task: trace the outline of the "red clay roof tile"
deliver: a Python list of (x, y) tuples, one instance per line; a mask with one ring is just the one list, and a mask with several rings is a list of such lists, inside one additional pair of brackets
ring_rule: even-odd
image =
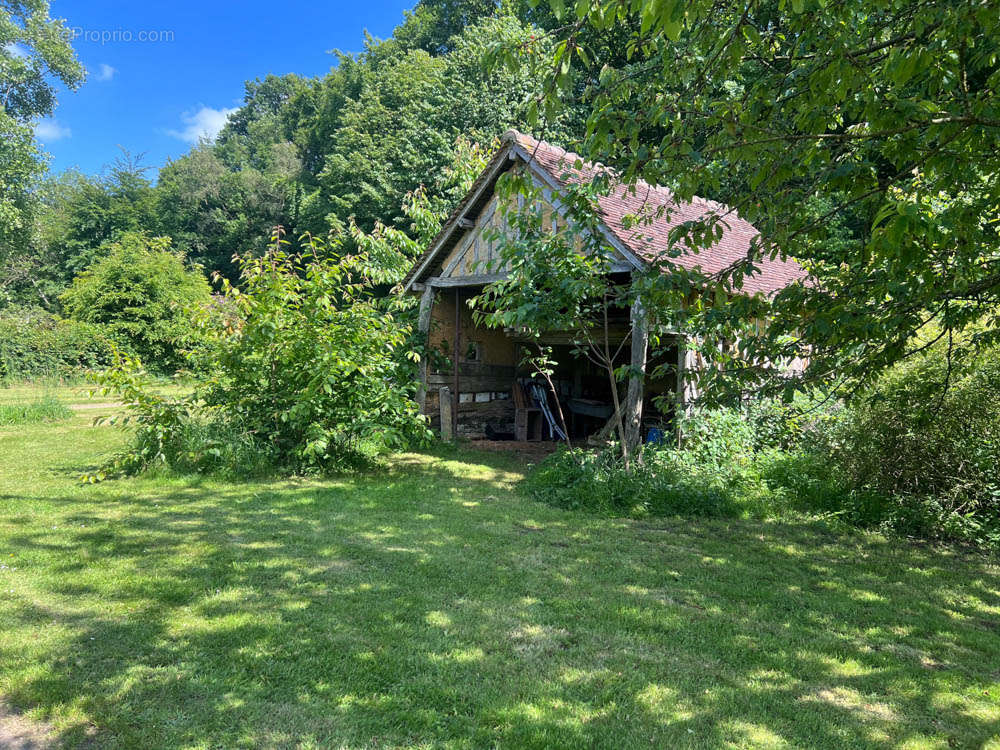
[[(599, 198), (598, 203), (602, 221), (621, 243), (635, 255), (647, 261), (666, 259), (670, 247), (669, 232), (682, 223), (698, 220), (714, 213), (722, 218), (723, 234), (716, 244), (699, 252), (673, 250), (677, 257), (669, 257), (670, 262), (689, 270), (697, 270), (710, 275), (717, 274), (747, 258), (753, 240), (760, 234), (753, 226), (724, 205), (700, 198), (690, 202), (677, 202), (669, 190), (640, 181), (632, 188), (620, 184), (613, 187), (609, 194)], [(606, 167), (586, 162), (578, 155), (516, 131), (508, 131), (504, 139), (516, 142), (537, 164), (562, 185), (589, 182)], [(744, 277), (741, 291), (746, 294), (762, 293), (768, 296), (796, 281), (803, 280), (807, 274), (793, 259), (765, 258), (757, 263), (757, 272)], [(648, 221), (632, 222), (626, 217), (648, 217)]]

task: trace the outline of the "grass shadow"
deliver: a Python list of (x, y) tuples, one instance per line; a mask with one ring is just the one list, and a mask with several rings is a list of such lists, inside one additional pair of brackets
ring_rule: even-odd
[[(368, 746), (649, 747), (787, 746), (891, 748), (906, 742), (978, 747), (1000, 732), (999, 645), (995, 623), (1000, 612), (1000, 572), (983, 559), (885, 543), (875, 536), (840, 536), (809, 526), (718, 520), (621, 521), (578, 516), (524, 500), (517, 492), (517, 456), (445, 451), (399, 456), (379, 475), (248, 483), (162, 478), (113, 482), (95, 487), (65, 485), (36, 509), (0, 526), (0, 537), (20, 568), (11, 578), (0, 657), (3, 690), (12, 703), (56, 722), (68, 747), (87, 740), (85, 716), (98, 724), (101, 747), (285, 747)], [(24, 504), (24, 495), (0, 495), (0, 509)]]

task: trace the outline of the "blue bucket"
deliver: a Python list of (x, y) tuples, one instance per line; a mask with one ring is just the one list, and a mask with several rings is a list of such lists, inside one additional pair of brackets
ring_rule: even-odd
[(653, 427), (648, 430), (645, 443), (650, 444), (662, 444), (665, 440), (666, 436), (663, 430), (657, 427)]

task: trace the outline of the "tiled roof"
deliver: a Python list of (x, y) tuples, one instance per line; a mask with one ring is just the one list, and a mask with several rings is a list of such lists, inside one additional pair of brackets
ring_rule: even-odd
[[(676, 202), (669, 190), (638, 181), (634, 187), (618, 184), (598, 200), (601, 219), (610, 232), (633, 254), (647, 261), (666, 259), (683, 268), (711, 275), (717, 274), (747, 258), (753, 240), (760, 233), (750, 224), (724, 205), (697, 197), (691, 202)], [(578, 155), (513, 130), (505, 133), (505, 140), (516, 144), (532, 158), (536, 164), (562, 185), (588, 182), (607, 168), (583, 161)], [(795, 261), (766, 258), (756, 263), (756, 273), (744, 277), (741, 292), (748, 294), (762, 293), (769, 296), (794, 282), (805, 278), (805, 272)], [(668, 257), (670, 231), (682, 223), (699, 220), (713, 213), (722, 218), (723, 234), (716, 244), (708, 248), (680, 253), (674, 248), (675, 257)], [(650, 217), (630, 226), (626, 227), (626, 217)]]

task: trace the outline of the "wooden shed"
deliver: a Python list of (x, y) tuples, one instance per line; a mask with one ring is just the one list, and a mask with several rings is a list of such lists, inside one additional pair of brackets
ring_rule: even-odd
[[(511, 169), (527, 170), (559, 217), (561, 195), (571, 181), (588, 181), (604, 167), (583, 162), (577, 155), (513, 130), (505, 133), (501, 147), (404, 280), (404, 292), (421, 296), (419, 325), (434, 356), (421, 360), (420, 408), (446, 436), (491, 437), (499, 435), (519, 439), (539, 439), (548, 433), (538, 399), (533, 399), (526, 371), (520, 369), (522, 340), (514, 332), (477, 325), (467, 303), (487, 285), (503, 278), (503, 273), (484, 273), (498, 253), (492, 229), (503, 229), (495, 188), (499, 176)], [(669, 248), (669, 231), (680, 223), (698, 219), (710, 211), (726, 214), (727, 229), (713, 247), (672, 259), (679, 266), (714, 274), (745, 258), (758, 231), (719, 204), (700, 199), (678, 204), (668, 190), (640, 182), (635, 187), (617, 186), (598, 199), (599, 226), (607, 245), (615, 252), (609, 272), (624, 275), (642, 268)], [(611, 335), (628, 338), (623, 348), (624, 364), (631, 364), (636, 375), (629, 381), (622, 408), (631, 441), (639, 441), (651, 426), (666, 426), (672, 415), (657, 413), (652, 396), (676, 390), (678, 403), (693, 396), (683, 372), (699, 365), (680, 337), (657, 350), (677, 363), (669, 383), (647, 380), (648, 334), (641, 305), (636, 303)], [(577, 439), (599, 430), (609, 419), (607, 378), (595, 374), (589, 361), (571, 355), (573, 343), (564, 332), (550, 331), (542, 341), (553, 348), (559, 363), (554, 378), (567, 423)], [(805, 275), (795, 261), (775, 259), (760, 263), (760, 272), (745, 279), (743, 294), (771, 294)], [(628, 217), (654, 213), (661, 207), (670, 210), (639, 228), (630, 224)]]

